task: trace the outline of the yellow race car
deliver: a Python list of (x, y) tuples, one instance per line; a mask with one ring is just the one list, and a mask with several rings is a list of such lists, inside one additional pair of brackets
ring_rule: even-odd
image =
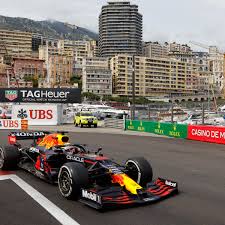
[(81, 111), (81, 112), (76, 113), (76, 114), (74, 118), (74, 122), (75, 126), (81, 126), (81, 128), (85, 125), (91, 127), (93, 125), (95, 127), (97, 127), (98, 123), (98, 121), (96, 117), (90, 112)]

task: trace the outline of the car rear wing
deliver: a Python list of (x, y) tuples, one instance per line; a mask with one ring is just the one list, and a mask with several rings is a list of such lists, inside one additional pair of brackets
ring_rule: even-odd
[[(10, 145), (14, 145), (19, 143), (16, 142), (19, 140), (34, 140), (32, 141), (36, 142), (36, 140), (43, 138), (47, 135), (52, 133), (53, 132), (43, 131), (27, 131), (29, 132), (23, 131), (19, 131), (17, 132), (11, 132), (8, 136), (8, 141)], [(64, 135), (69, 132), (65, 131), (57, 131), (56, 133)]]
[(51, 133), (49, 132), (43, 131), (27, 132), (23, 132), (19, 131), (17, 132), (11, 132), (8, 136), (9, 145), (10, 144), (14, 144), (18, 141), (16, 140), (39, 140), (37, 139), (42, 138), (46, 135)]
[(45, 135), (50, 134), (50, 132), (42, 131), (29, 132), (23, 131), (25, 132), (21, 131), (17, 131), (19, 132), (11, 132), (8, 136), (8, 143), (11, 145), (16, 145), (20, 146), (20, 144), (16, 141), (21, 140), (33, 140), (35, 143), (39, 138), (43, 138)]

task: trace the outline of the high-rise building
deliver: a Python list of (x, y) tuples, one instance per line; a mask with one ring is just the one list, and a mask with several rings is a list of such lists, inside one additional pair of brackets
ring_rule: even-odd
[(156, 58), (164, 58), (168, 57), (168, 50), (167, 52), (168, 48), (167, 49), (166, 45), (161, 44), (158, 42), (145, 42), (143, 45), (143, 54), (145, 57)]
[(103, 6), (101, 13), (99, 17), (99, 52), (100, 56), (107, 57), (112, 57), (118, 54), (142, 55), (142, 15), (138, 11), (138, 5), (131, 5), (129, 1), (109, 1), (107, 5)]
[(224, 54), (220, 53), (217, 47), (215, 46), (210, 46), (209, 51), (209, 57), (210, 71), (212, 72), (213, 76), (213, 83), (216, 88), (217, 86), (217, 89), (220, 93), (223, 89), (224, 87), (224, 69), (225, 65), (224, 58)]
[(88, 40), (80, 40), (76, 41), (72, 40), (59, 40), (58, 43), (58, 49), (59, 49), (63, 50), (66, 54), (73, 57), (73, 75), (80, 77), (82, 74), (82, 67), (84, 58), (89, 57), (96, 57), (97, 55), (97, 42), (94, 40), (86, 41)]
[(178, 60), (185, 62), (193, 62), (194, 55), (192, 49), (186, 44), (179, 44), (175, 42), (167, 44), (166, 42), (165, 46), (167, 46), (168, 52), (169, 57)]
[(4, 48), (3, 50), (7, 51), (7, 54), (14, 57), (31, 57), (32, 49), (32, 33), (19, 31), (11, 30), (0, 30), (0, 45), (5, 47)]
[(67, 52), (62, 49), (55, 47), (40, 46), (39, 49), (39, 59), (45, 60), (46, 62), (47, 77), (47, 81), (50, 83), (46, 83), (46, 79), (42, 81), (40, 86), (54, 87), (65, 86), (69, 86), (70, 84), (70, 79), (72, 76), (73, 57), (67, 54), (69, 53)]
[(33, 33), (32, 36), (32, 51), (34, 52), (38, 52), (39, 50), (39, 46), (44, 45), (44, 46), (48, 44), (49, 47), (57, 47), (58, 40), (52, 38), (46, 37), (41, 34)]
[(132, 96), (133, 86), (132, 72), (134, 68), (135, 74), (135, 94), (138, 96), (143, 96), (147, 97), (154, 96), (166, 96), (171, 94), (176, 95), (201, 93), (208, 89), (207, 82), (207, 74), (209, 77), (209, 72), (200, 73), (198, 64), (183, 62), (174, 59), (164, 58), (152, 58), (137, 56), (133, 59), (134, 58), (130, 55), (121, 54), (123, 55), (118, 55), (112, 58), (110, 62), (113, 78), (113, 94), (120, 96)]
[(91, 57), (89, 58), (85, 58), (83, 62), (82, 86), (82, 91), (85, 92), (90, 92), (99, 95), (103, 96), (104, 95), (112, 95), (112, 75), (111, 71), (109, 67), (109, 63), (108, 58), (98, 57)]

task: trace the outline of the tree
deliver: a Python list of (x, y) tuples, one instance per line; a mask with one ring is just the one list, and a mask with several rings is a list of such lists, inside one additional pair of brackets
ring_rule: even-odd
[(113, 99), (115, 98), (110, 95), (105, 95), (104, 97), (103, 95), (102, 101), (116, 101)]
[(24, 79), (25, 82), (32, 82), (33, 83), (33, 87), (37, 88), (38, 86), (38, 76), (32, 76), (34, 77), (29, 76), (25, 76)]
[(82, 97), (84, 97), (88, 99), (86, 100), (93, 101), (99, 101), (100, 99), (101, 98), (97, 95), (93, 93), (89, 92), (84, 92), (83, 94), (82, 92)]
[(135, 101), (136, 104), (147, 104), (151, 102), (146, 98), (144, 97), (138, 97), (140, 98), (136, 98)]
[(77, 76), (78, 75), (73, 75), (70, 79), (70, 84), (73, 85), (74, 83), (78, 83), (78, 87), (81, 88), (82, 88), (82, 81), (81, 77)]

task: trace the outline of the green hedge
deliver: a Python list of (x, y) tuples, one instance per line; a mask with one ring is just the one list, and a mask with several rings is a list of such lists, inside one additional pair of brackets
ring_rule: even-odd
[(171, 137), (180, 138), (187, 138), (188, 128), (188, 126), (174, 123), (163, 123), (157, 122), (145, 121), (133, 120), (135, 121), (130, 120), (126, 120), (125, 129), (128, 130), (135, 131), (152, 133), (160, 135), (163, 135)]

